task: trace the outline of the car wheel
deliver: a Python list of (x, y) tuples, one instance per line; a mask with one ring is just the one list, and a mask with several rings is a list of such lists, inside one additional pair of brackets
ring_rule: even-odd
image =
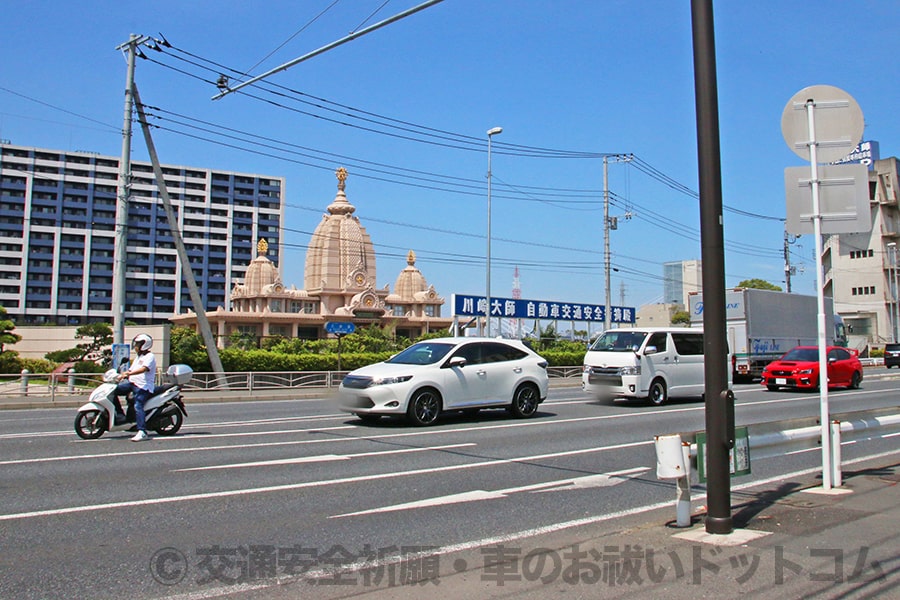
[(531, 384), (522, 384), (516, 391), (512, 403), (508, 409), (510, 413), (519, 418), (525, 418), (533, 416), (537, 410), (539, 402), (539, 393), (535, 386)]
[(441, 399), (436, 390), (428, 388), (417, 391), (410, 400), (407, 410), (407, 415), (409, 419), (414, 425), (421, 426), (425, 426), (433, 424), (437, 419), (441, 409)]
[(854, 371), (852, 376), (850, 385), (850, 389), (859, 389), (861, 383), (862, 377), (858, 371)]
[(667, 402), (667, 388), (664, 380), (657, 378), (651, 382), (648, 398), (653, 405), (660, 406)]

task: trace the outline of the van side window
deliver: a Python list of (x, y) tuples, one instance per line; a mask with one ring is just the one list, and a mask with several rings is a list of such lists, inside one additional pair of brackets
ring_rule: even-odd
[(667, 332), (655, 332), (650, 338), (646, 346), (655, 346), (660, 354), (667, 350)]
[(703, 337), (702, 333), (672, 333), (673, 340), (677, 353), (682, 356), (697, 355), (704, 355)]

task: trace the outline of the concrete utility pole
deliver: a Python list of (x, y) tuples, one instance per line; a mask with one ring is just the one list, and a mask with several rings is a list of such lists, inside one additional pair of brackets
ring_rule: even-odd
[[(610, 229), (617, 229), (617, 218), (609, 216), (609, 196), (608, 167), (609, 159), (612, 158), (614, 162), (627, 162), (632, 160), (633, 155), (605, 155), (603, 157), (603, 188), (604, 208), (603, 212), (604, 228), (604, 254), (605, 288), (604, 327), (604, 331), (609, 331), (611, 323), (611, 266)], [(631, 213), (626, 213), (626, 218), (630, 218)]]
[[(174, 211), (172, 207), (165, 180), (158, 158), (142, 103), (136, 85), (133, 85), (133, 92), (140, 122), (151, 161), (157, 186), (166, 214), (169, 227), (182, 269), (182, 274), (187, 284), (197, 318), (200, 332), (206, 346), (212, 368), (215, 373), (224, 375), (224, 369), (219, 356), (215, 339), (212, 334), (206, 314), (206, 309), (203, 303), (184, 244)], [(228, 385), (223, 376), (220, 380)]]
[(123, 128), (122, 153), (120, 158), (116, 209), (113, 284), (111, 303), (113, 315), (113, 344), (120, 344), (124, 342), (124, 321), (126, 286), (127, 240), (128, 205), (131, 187), (131, 169), (130, 162), (132, 129), (133, 97), (132, 93), (134, 82), (136, 47), (149, 38), (132, 34), (129, 41), (117, 47), (117, 50), (125, 50), (127, 54), (127, 69)]

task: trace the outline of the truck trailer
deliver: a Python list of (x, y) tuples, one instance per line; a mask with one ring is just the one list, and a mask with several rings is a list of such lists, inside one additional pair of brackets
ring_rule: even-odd
[[(762, 289), (736, 288), (726, 291), (726, 326), (728, 342), (732, 357), (732, 376), (734, 381), (760, 377), (765, 366), (797, 345), (818, 345), (817, 297)], [(689, 309), (692, 326), (703, 326), (703, 304), (702, 293), (691, 293), (689, 297)], [(826, 343), (832, 345), (835, 338), (835, 323), (832, 298), (825, 297), (826, 329)]]

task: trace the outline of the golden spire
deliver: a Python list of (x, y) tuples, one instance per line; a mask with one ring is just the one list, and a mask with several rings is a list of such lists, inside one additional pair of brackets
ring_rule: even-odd
[(257, 245), (258, 256), (265, 256), (268, 251), (268, 244), (265, 238), (261, 238)]
[(339, 182), (338, 184), (338, 188), (341, 192), (345, 190), (345, 182), (347, 178), (348, 172), (344, 167), (340, 167), (336, 172), (336, 176)]

